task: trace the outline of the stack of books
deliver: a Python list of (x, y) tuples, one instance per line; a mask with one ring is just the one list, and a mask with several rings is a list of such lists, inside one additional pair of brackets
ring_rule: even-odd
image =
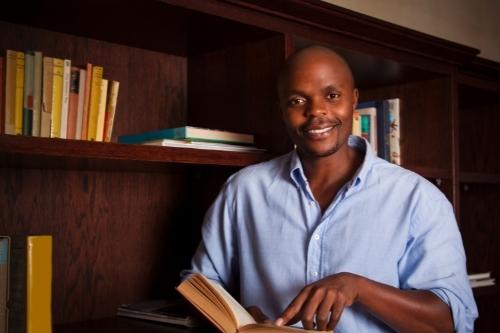
[(0, 131), (6, 134), (81, 140), (110, 141), (115, 113), (120, 82), (103, 78), (103, 67), (87, 64), (85, 69), (72, 66), (72, 60), (45, 56), (39, 51), (22, 51), (7, 50), (4, 58), (0, 56), (0, 88), (3, 100), (0, 104), (0, 117), (3, 121)]
[(469, 274), (468, 276), (471, 287), (474, 288), (487, 286), (491, 286), (495, 285), (495, 279), (491, 277), (491, 272), (485, 272), (483, 273)]
[(254, 146), (254, 135), (227, 131), (189, 126), (182, 126), (184, 127), (169, 128), (155, 131), (145, 132), (137, 134), (126, 135), (118, 137), (118, 143), (137, 144), (163, 146), (170, 147), (199, 149), (241, 152), (262, 152), (266, 149), (261, 149)]
[(360, 102), (353, 114), (353, 126), (352, 133), (368, 140), (377, 153), (378, 156), (392, 163), (401, 165), (400, 142), (400, 100), (396, 98), (377, 101)]

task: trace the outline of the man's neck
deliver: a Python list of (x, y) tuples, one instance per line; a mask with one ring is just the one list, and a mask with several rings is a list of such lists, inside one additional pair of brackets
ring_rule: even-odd
[(340, 188), (350, 181), (358, 169), (362, 162), (363, 158), (362, 154), (352, 148), (345, 145), (344, 147), (332, 155), (324, 157), (310, 157), (306, 156), (302, 157), (302, 162), (305, 174), (308, 180), (313, 195), (320, 205), (322, 212), (324, 212), (336, 195)]

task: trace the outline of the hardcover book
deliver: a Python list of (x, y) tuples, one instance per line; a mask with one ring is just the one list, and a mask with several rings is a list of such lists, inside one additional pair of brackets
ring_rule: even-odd
[(313, 330), (308, 331), (304, 329), (286, 326), (277, 326), (270, 324), (265, 324), (257, 323), (247, 310), (240, 304), (220, 285), (208, 279), (203, 275), (199, 273), (195, 273), (182, 282), (177, 288), (180, 293), (213, 324), (223, 333), (250, 332), (270, 333), (287, 332), (291, 333), (306, 332), (313, 332), (317, 333), (320, 331)]
[(147, 141), (162, 139), (180, 139), (196, 141), (216, 142), (227, 143), (246, 144), (251, 145), (254, 143), (254, 139), (253, 135), (219, 130), (187, 126), (182, 127), (172, 128), (130, 135), (121, 136), (118, 138), (118, 142), (123, 143), (143, 143)]

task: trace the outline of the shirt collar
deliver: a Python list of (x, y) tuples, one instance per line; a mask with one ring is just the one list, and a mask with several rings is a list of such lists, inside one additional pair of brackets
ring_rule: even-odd
[[(363, 161), (353, 177), (347, 185), (348, 189), (353, 188), (357, 188), (361, 186), (365, 180), (373, 164), (376, 157), (375, 152), (368, 141), (366, 139), (356, 136), (351, 135), (348, 139), (348, 146), (360, 152), (364, 155)], [(296, 186), (303, 188), (307, 193), (307, 179), (305, 175), (301, 161), (296, 149), (291, 153), (290, 168), (290, 175)]]

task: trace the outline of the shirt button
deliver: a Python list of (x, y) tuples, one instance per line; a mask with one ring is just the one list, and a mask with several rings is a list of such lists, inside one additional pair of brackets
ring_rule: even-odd
[(319, 240), (320, 238), (321, 237), (317, 234), (315, 234), (314, 237), (315, 240)]
[(311, 273), (313, 277), (314, 275), (314, 277), (318, 276), (318, 272), (315, 271)]

